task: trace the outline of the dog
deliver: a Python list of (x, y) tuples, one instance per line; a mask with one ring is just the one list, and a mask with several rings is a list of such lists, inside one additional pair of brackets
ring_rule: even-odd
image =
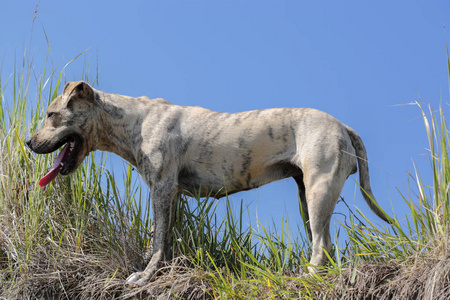
[(309, 271), (314, 272), (316, 266), (323, 266), (332, 247), (330, 235), (330, 219), (343, 186), (348, 176), (356, 172), (358, 163), (361, 192), (364, 198), (374, 213), (384, 221), (391, 223), (390, 217), (386, 215), (375, 201), (370, 184), (366, 150), (361, 138), (354, 130), (325, 112), (308, 108), (280, 108), (257, 110), (235, 113), (219, 113), (201, 107), (179, 106), (160, 98), (132, 97), (103, 92), (95, 89), (84, 81), (66, 83), (61, 95), (54, 99), (48, 108), (45, 123), (26, 142), (31, 150), (39, 154), (51, 153), (64, 146), (49, 173), (40, 180), (39, 184), (44, 187), (59, 174), (66, 175), (73, 173), (91, 151), (99, 150), (113, 152), (133, 165), (150, 188), (154, 222), (153, 253), (150, 261), (144, 271), (131, 274), (126, 281), (131, 284), (144, 285), (158, 272), (162, 262), (169, 259), (176, 202), (179, 192), (218, 198), (241, 191), (249, 190), (277, 180), (292, 177), (298, 185), (301, 212), (307, 227), (307, 233), (312, 243)]

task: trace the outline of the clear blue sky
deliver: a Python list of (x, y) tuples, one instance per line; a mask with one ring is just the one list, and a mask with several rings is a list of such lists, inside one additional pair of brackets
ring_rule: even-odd
[[(396, 187), (403, 191), (408, 178), (407, 172), (414, 173), (413, 160), (424, 174), (426, 183), (430, 183), (426, 135), (417, 106), (396, 106), (420, 100), (437, 108), (442, 100), (445, 111), (449, 111), (449, 99), (444, 26), (450, 27), (450, 1), (267, 1), (263, 0), (215, 1), (83, 1), (41, 1), (33, 24), (36, 1), (0, 1), (0, 57), (3, 62), (3, 81), (13, 72), (14, 54), (21, 58), (24, 47), (34, 60), (36, 74), (41, 74), (47, 50), (44, 29), (49, 39), (54, 67), (63, 66), (81, 52), (90, 47), (86, 57), (94, 77), (98, 54), (99, 90), (134, 96), (162, 97), (176, 104), (201, 106), (221, 112), (233, 112), (273, 107), (311, 107), (326, 111), (355, 129), (364, 140), (369, 156), (372, 188), (380, 205), (392, 214), (392, 206), (400, 217), (407, 212)], [(289, 179), (231, 197), (237, 208), (240, 199), (250, 206), (250, 214), (257, 214), (264, 224), (280, 221), (283, 214), (287, 213), (292, 227), (300, 223), (296, 184)], [(354, 174), (347, 182), (342, 194), (350, 205), (356, 205), (376, 223), (383, 224), (369, 209), (358, 190), (355, 194), (355, 182), (357, 178)], [(65, 70), (65, 80), (79, 80), (83, 64), (83, 59)], [(123, 161), (115, 156), (106, 166), (118, 174), (124, 169)], [(336, 210), (346, 213), (345, 205), (339, 204)], [(5, 96), (11, 93), (11, 85), (6, 87)]]

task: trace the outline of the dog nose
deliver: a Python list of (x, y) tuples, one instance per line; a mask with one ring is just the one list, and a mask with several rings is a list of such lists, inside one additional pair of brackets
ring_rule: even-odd
[(27, 146), (31, 149), (31, 145), (32, 143), (31, 138), (28, 138), (26, 141)]

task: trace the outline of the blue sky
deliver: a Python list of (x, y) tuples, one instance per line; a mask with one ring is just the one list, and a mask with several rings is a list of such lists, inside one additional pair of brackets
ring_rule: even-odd
[[(399, 217), (405, 216), (406, 210), (397, 188), (403, 192), (408, 179), (407, 172), (414, 173), (413, 161), (420, 167), (426, 183), (430, 182), (426, 135), (418, 106), (404, 105), (416, 101), (431, 103), (435, 109), (441, 103), (448, 112), (449, 95), (445, 46), (445, 26), (450, 26), (450, 1), (267, 1), (263, 0), (217, 1), (82, 1), (73, 2), (59, 1), (40, 1), (35, 20), (34, 15), (38, 1), (0, 1), (0, 8), (0, 57), (3, 63), (2, 79), (13, 73), (14, 55), (21, 57), (24, 49), (34, 59), (36, 75), (42, 73), (47, 50), (44, 29), (51, 46), (51, 57), (54, 67), (61, 67), (87, 48), (86, 60), (89, 64), (91, 77), (95, 76), (98, 56), (99, 90), (134, 96), (161, 97), (179, 105), (196, 105), (223, 112), (232, 112), (273, 107), (311, 107), (325, 111), (352, 127), (362, 136), (368, 152), (373, 190), (379, 204), (389, 212), (394, 208)], [(293, 227), (301, 223), (298, 210), (297, 189), (293, 180), (288, 179), (230, 197), (237, 208), (241, 198), (249, 206), (252, 219), (257, 214), (263, 224), (279, 223), (283, 214), (287, 215)], [(352, 175), (341, 193), (349, 205), (356, 205), (376, 223), (383, 224), (369, 209), (355, 185), (357, 177)], [(65, 69), (65, 80), (80, 80), (84, 59)], [(106, 164), (109, 170), (120, 173), (125, 165), (121, 159), (114, 157)], [(337, 211), (348, 214), (344, 204), (338, 204)], [(6, 86), (5, 95), (11, 94), (11, 86)], [(341, 222), (344, 216), (336, 215)]]

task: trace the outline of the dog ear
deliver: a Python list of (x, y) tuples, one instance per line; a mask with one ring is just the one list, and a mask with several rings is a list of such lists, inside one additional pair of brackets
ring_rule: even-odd
[(63, 95), (68, 95), (68, 98), (79, 98), (91, 101), (94, 101), (94, 97), (95, 95), (94, 91), (90, 85), (83, 81), (79, 81), (77, 82), (68, 82), (65, 86), (63, 90)]

